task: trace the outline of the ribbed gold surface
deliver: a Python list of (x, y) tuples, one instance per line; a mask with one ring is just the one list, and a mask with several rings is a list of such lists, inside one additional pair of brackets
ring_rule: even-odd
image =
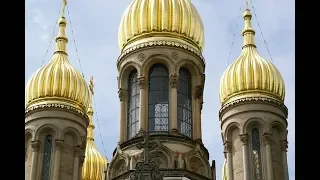
[(119, 45), (121, 50), (129, 48), (130, 44), (134, 44), (156, 40), (162, 40), (175, 41), (189, 44), (195, 47), (200, 51), (202, 51), (204, 44), (204, 28), (200, 16), (190, 0), (134, 0), (125, 11), (122, 18), (119, 30)]
[(245, 23), (245, 27), (243, 31), (244, 40), (244, 44), (240, 55), (237, 60), (230, 65), (224, 72), (220, 82), (220, 98), (222, 105), (232, 101), (240, 98), (249, 97), (267, 97), (275, 99), (283, 102), (285, 97), (285, 85), (282, 77), (280, 73), (276, 67), (270, 62), (261, 57), (257, 51), (256, 47), (254, 43), (254, 35), (255, 33), (251, 26), (251, 18), (252, 16), (249, 10), (246, 10), (244, 14)]
[(65, 34), (66, 21), (64, 17), (62, 17), (59, 22), (59, 33), (56, 39), (56, 51), (51, 60), (48, 64), (42, 67), (32, 75), (31, 79), (27, 83), (25, 91), (25, 97), (26, 109), (34, 105), (50, 103), (61, 104), (72, 106), (86, 112), (90, 102), (90, 97), (89, 90), (84, 78), (69, 62), (66, 50), (66, 44), (68, 40)]

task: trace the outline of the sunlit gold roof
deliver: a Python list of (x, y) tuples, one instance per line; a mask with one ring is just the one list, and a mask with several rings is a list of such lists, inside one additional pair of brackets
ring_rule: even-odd
[(124, 13), (120, 24), (118, 37), (120, 49), (123, 50), (138, 44), (153, 41), (165, 41), (176, 42), (188, 45), (202, 51), (204, 44), (204, 28), (200, 17), (194, 5), (188, 0), (133, 0)]
[[(107, 160), (97, 149), (94, 142), (94, 127), (95, 129), (93, 122), (93, 111), (92, 104), (88, 109), (87, 113), (90, 120), (89, 127), (88, 125), (87, 132), (87, 141), (86, 145), (85, 158), (82, 169), (82, 180), (103, 180), (105, 170), (108, 162)], [(93, 96), (93, 78), (91, 78), (90, 83), (90, 89)]]
[(86, 83), (84, 78), (79, 71), (76, 70), (70, 63), (68, 59), (68, 55), (66, 49), (68, 38), (66, 37), (65, 30), (67, 22), (64, 16), (64, 10), (65, 6), (63, 6), (63, 12), (58, 24), (59, 24), (59, 32), (56, 38), (56, 50), (50, 62), (36, 71), (28, 82), (26, 86), (25, 93), (25, 97), (26, 109), (36, 105), (43, 104), (48, 104), (48, 103), (72, 106), (86, 113), (87, 109), (90, 102), (90, 97), (89, 90)]
[(251, 21), (252, 15), (249, 9), (246, 9), (243, 15), (245, 22), (245, 26), (242, 34), (244, 37), (244, 42), (241, 53), (237, 60), (230, 65), (224, 72), (220, 82), (220, 100), (223, 105), (234, 100), (247, 97), (265, 97), (274, 99), (283, 102), (285, 97), (285, 86), (284, 82), (280, 73), (273, 63), (262, 58), (257, 51), (256, 46), (254, 42), (254, 38), (255, 32), (251, 25)]

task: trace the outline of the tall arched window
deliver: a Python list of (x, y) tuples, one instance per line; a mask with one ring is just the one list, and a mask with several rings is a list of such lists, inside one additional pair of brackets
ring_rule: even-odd
[(135, 136), (139, 130), (139, 100), (140, 90), (139, 88), (137, 76), (138, 76), (137, 70), (133, 70), (130, 74), (129, 76), (128, 83), (128, 100), (127, 127), (127, 131), (128, 139), (129, 139)]
[(49, 180), (50, 178), (50, 170), (51, 160), (52, 144), (52, 137), (51, 135), (47, 135), (45, 138), (44, 145), (43, 154), (42, 171), (41, 176), (41, 180)]
[(177, 102), (177, 107), (178, 113), (177, 111), (178, 119), (178, 129), (180, 133), (191, 138), (192, 136), (192, 91), (191, 80), (191, 76), (189, 72), (186, 68), (180, 68), (179, 73), (179, 78), (177, 92), (178, 99)]
[(150, 69), (149, 73), (148, 106), (148, 120), (149, 132), (163, 132), (168, 131), (168, 127), (169, 105), (168, 98), (169, 92), (168, 94), (169, 78), (168, 71), (167, 67), (161, 64), (154, 64)]
[(252, 131), (252, 149), (253, 165), (254, 179), (257, 180), (261, 180), (262, 178), (262, 174), (261, 157), (261, 151), (260, 140), (260, 136), (258, 128), (253, 128)]

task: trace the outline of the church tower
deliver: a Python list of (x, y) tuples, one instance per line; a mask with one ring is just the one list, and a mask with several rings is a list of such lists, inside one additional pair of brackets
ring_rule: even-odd
[[(204, 44), (204, 28), (200, 17), (191, 0), (133, 0), (124, 13), (119, 27), (119, 44), (121, 53), (117, 61), (119, 94), (120, 102), (120, 133), (118, 146), (114, 152), (112, 160), (108, 168), (108, 179), (125, 179), (136, 167), (136, 163), (147, 159), (156, 162), (160, 172), (166, 177), (181, 179), (183, 176), (192, 179), (212, 179), (214, 170), (209, 166), (209, 153), (202, 143), (201, 130), (201, 112), (203, 100), (203, 90), (205, 79), (205, 61), (202, 55)], [(148, 154), (146, 148), (138, 149), (137, 145), (143, 141), (146, 133), (151, 143)]]
[(66, 1), (64, 0), (63, 5), (62, 14), (59, 21), (59, 32), (56, 38), (56, 50), (50, 62), (35, 72), (27, 84), (25, 92), (26, 103), (25, 112), (25, 164), (26, 171), (25, 177), (29, 180), (42, 180), (46, 179), (59, 180), (77, 180), (81, 179), (81, 171), (84, 158), (84, 151), (86, 143), (87, 129), (89, 122), (87, 111), (91, 101), (89, 89), (83, 76), (69, 63), (66, 47), (68, 40), (65, 33), (66, 26), (67, 24), (64, 11), (66, 6)]
[(287, 119), (288, 111), (284, 104), (285, 92), (285, 85), (280, 73), (274, 65), (260, 56), (255, 45), (254, 40), (255, 32), (251, 25), (251, 20), (252, 16), (247, 3), (247, 7), (243, 15), (245, 23), (242, 33), (244, 40), (241, 53), (237, 60), (230, 65), (225, 71), (221, 79), (220, 86), (220, 92), (221, 108), (219, 113), (226, 158), (225, 171), (228, 180), (288, 180), (287, 152), (287, 127), (288, 123)]

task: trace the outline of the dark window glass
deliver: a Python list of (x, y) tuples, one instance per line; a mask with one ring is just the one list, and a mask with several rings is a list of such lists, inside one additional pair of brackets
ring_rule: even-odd
[(51, 135), (47, 135), (45, 138), (43, 154), (43, 160), (42, 167), (41, 180), (49, 180), (50, 178), (50, 171), (51, 159), (52, 143), (52, 137)]
[(154, 64), (150, 69), (149, 73), (149, 77), (148, 84), (149, 82), (148, 91), (148, 120), (149, 132), (166, 132), (168, 131), (168, 127), (169, 105), (168, 100), (169, 78), (168, 71), (167, 67), (161, 64)]
[(139, 129), (139, 100), (140, 92), (138, 82), (138, 77), (137, 70), (133, 70), (130, 74), (129, 76), (128, 83), (128, 100), (127, 127), (127, 131), (128, 139), (132, 138), (133, 137), (138, 133)]
[(180, 68), (179, 73), (179, 77), (177, 93), (178, 98), (177, 101), (177, 106), (178, 113), (177, 111), (178, 119), (178, 129), (180, 133), (191, 138), (192, 136), (192, 91), (191, 80), (191, 76), (188, 70), (184, 68)]
[(259, 130), (257, 128), (253, 128), (252, 131), (252, 145), (253, 155), (252, 153), (253, 160), (254, 178), (256, 180), (261, 180), (262, 178), (262, 173), (261, 158), (261, 154), (260, 139)]

